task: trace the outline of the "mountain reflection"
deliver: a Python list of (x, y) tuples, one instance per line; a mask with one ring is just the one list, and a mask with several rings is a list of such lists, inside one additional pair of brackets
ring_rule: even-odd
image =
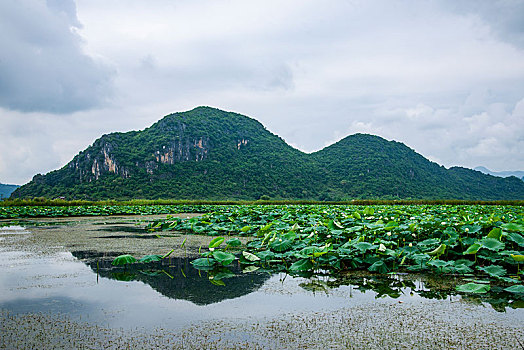
[(104, 253), (89, 251), (76, 251), (71, 254), (82, 261), (101, 277), (122, 281), (140, 281), (149, 285), (155, 290), (168, 298), (188, 300), (198, 305), (206, 305), (216, 303), (224, 300), (236, 298), (253, 292), (260, 288), (271, 275), (267, 273), (256, 273), (242, 274), (239, 265), (232, 265), (222, 271), (223, 281), (218, 279), (211, 279), (207, 272), (194, 269), (190, 263), (191, 259), (187, 258), (167, 258), (157, 262), (145, 264), (129, 264), (124, 267), (116, 267), (111, 265), (113, 258), (122, 253), (112, 252)]

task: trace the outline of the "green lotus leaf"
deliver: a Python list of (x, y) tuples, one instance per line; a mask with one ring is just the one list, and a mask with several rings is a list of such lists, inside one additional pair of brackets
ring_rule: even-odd
[(508, 292), (519, 294), (524, 294), (524, 285), (513, 285), (513, 286), (505, 288), (504, 290)]
[(456, 264), (452, 267), (452, 271), (455, 273), (463, 274), (467, 274), (473, 272), (473, 270), (469, 267), (463, 264)]
[(376, 272), (384, 274), (388, 272), (388, 270), (386, 265), (383, 261), (379, 260), (381, 261), (377, 261), (371, 265), (368, 269), (369, 271)]
[(519, 283), (520, 281), (516, 279), (507, 277), (498, 277), (499, 280), (509, 283)]
[(441, 255), (445, 252), (446, 248), (446, 246), (445, 244), (441, 244), (435, 249), (434, 250), (427, 253), (425, 253), (431, 256), (435, 256), (437, 257)]
[(313, 264), (309, 258), (303, 258), (305, 259), (301, 259), (292, 264), (289, 268), (290, 271), (295, 272), (304, 271), (308, 271), (312, 269), (314, 265)]
[(478, 225), (464, 225), (461, 227), (464, 232), (468, 232), (470, 234), (476, 233), (480, 231), (482, 228), (482, 226)]
[(364, 209), (363, 214), (367, 216), (371, 216), (374, 215), (374, 209), (372, 207), (368, 206)]
[(268, 250), (264, 251), (258, 252), (256, 254), (262, 261), (266, 261), (271, 260), (275, 257), (275, 253), (272, 252)]
[(384, 230), (391, 230), (399, 226), (399, 224), (395, 221), (389, 221), (384, 228)]
[(504, 276), (507, 272), (503, 267), (496, 265), (489, 265), (491, 266), (483, 267), (477, 267), (477, 269), (484, 272), (493, 277), (499, 277)]
[(494, 251), (498, 251), (504, 249), (505, 246), (504, 243), (503, 243), (496, 239), (492, 238), (484, 238), (479, 242), (481, 245), (483, 247), (490, 250)]
[(215, 237), (209, 244), (209, 248), (216, 248), (222, 244), (224, 242), (225, 238), (223, 237)]
[(482, 246), (478, 243), (474, 243), (476, 244), (472, 244), (470, 247), (469, 246), (465, 252), (463, 252), (463, 255), (472, 254), (476, 254), (481, 247)]
[(520, 234), (515, 232), (511, 232), (507, 234), (507, 239), (512, 241), (518, 244), (519, 246), (524, 247), (524, 237)]
[(470, 260), (464, 259), (459, 259), (454, 262), (454, 264), (455, 266), (460, 265), (464, 265), (468, 267), (470, 267), (475, 264), (475, 262)]
[(315, 253), (323, 252), (321, 251), (323, 250), (319, 247), (313, 246), (309, 246), (304, 248), (299, 252), (299, 255), (301, 255), (305, 257), (313, 257)]
[(482, 284), (472, 282), (465, 284), (456, 286), (456, 290), (460, 292), (469, 293), (475, 293), (480, 294), (487, 293), (490, 289), (490, 285), (486, 284)]
[(283, 252), (291, 248), (292, 246), (293, 241), (291, 240), (289, 240), (280, 238), (278, 239), (277, 239), (270, 244), (270, 248), (275, 251), (278, 252)]
[(524, 232), (524, 226), (520, 224), (514, 223), (506, 223), (501, 225), (501, 228), (507, 231)]
[(242, 226), (241, 231), (245, 233), (251, 230), (252, 228), (253, 227), (248, 225), (243, 227)]
[(294, 231), (290, 231), (288, 232), (282, 236), (282, 238), (288, 240), (293, 241), (297, 236), (295, 232)]
[(363, 226), (355, 226), (345, 229), (345, 232), (350, 233), (357, 232), (363, 229)]
[(147, 263), (161, 261), (163, 257), (160, 255), (146, 255), (137, 261), (143, 263)]
[(359, 242), (357, 243), (353, 246), (362, 252), (362, 253), (367, 252), (365, 251), (378, 247), (368, 242)]
[(487, 236), (489, 238), (493, 238), (495, 239), (500, 240), (502, 234), (502, 230), (501, 229), (497, 227), (492, 229)]
[(422, 246), (420, 247), (423, 248), (435, 246), (441, 242), (440, 239), (434, 238), (430, 239), (427, 239), (422, 241), (418, 243), (418, 246)]
[(344, 228), (338, 221), (334, 220), (330, 220), (328, 223), (328, 227), (331, 231), (332, 230), (344, 229)]
[(121, 255), (115, 258), (112, 263), (113, 266), (116, 266), (129, 264), (137, 262), (137, 260), (132, 256), (127, 254), (125, 255)]
[(211, 258), (199, 258), (192, 261), (191, 262), (191, 263), (195, 268), (200, 269), (207, 270), (211, 268), (215, 265), (216, 261), (215, 259)]
[(237, 247), (242, 245), (241, 241), (237, 238), (233, 238), (226, 241), (226, 245), (229, 247)]
[(433, 260), (427, 263), (428, 265), (433, 266), (439, 268), (445, 267), (445, 266), (449, 265), (449, 262), (437, 259), (435, 260)]
[(232, 263), (236, 258), (236, 256), (230, 253), (221, 251), (214, 251), (212, 255), (215, 260), (224, 266), (226, 266)]

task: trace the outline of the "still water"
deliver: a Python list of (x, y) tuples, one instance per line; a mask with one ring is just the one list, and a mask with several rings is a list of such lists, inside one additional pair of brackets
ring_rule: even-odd
[[(4, 223), (0, 230), (0, 310), (16, 315), (41, 314), (54, 315), (111, 329), (134, 330), (156, 330), (160, 328), (176, 331), (202, 324), (220, 324), (233, 323), (249, 329), (241, 332), (243, 340), (252, 338), (244, 334), (256, 333), (258, 325), (289, 320), (279, 326), (283, 328), (295, 327), (292, 323), (314, 315), (338, 315), (334, 323), (347, 328), (345, 316), (364, 317), (369, 329), (399, 322), (411, 322), (415, 328), (426, 323), (444, 328), (454, 323), (466, 327), (475, 327), (481, 314), (485, 322), (522, 334), (524, 317), (522, 301), (509, 299), (497, 295), (483, 298), (459, 296), (437, 282), (404, 276), (381, 277), (370, 275), (290, 277), (282, 273), (258, 272), (243, 274), (239, 266), (232, 266), (222, 275), (228, 277), (218, 280), (206, 272), (197, 270), (191, 266), (187, 251), (164, 261), (136, 267), (115, 268), (110, 264), (115, 256), (131, 251), (123, 249), (128, 246), (137, 251), (150, 243), (143, 241), (126, 244), (132, 240), (137, 222), (127, 219), (78, 219), (55, 223)], [(508, 339), (500, 342), (501, 348), (514, 346), (518, 340), (511, 332)], [(435, 318), (414, 322), (414, 315), (423, 315), (429, 313)], [(322, 327), (337, 328), (330, 324), (320, 325), (312, 331), (323, 332)], [(111, 239), (118, 243), (108, 243)], [(1, 327), (0, 332), (8, 332)]]

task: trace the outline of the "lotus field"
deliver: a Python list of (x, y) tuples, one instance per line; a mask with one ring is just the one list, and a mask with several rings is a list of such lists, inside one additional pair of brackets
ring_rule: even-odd
[[(524, 261), (524, 212), (521, 206), (452, 206), (440, 205), (380, 206), (315, 205), (254, 206), (216, 206), (214, 211), (206, 213), (201, 216), (185, 219), (171, 217), (150, 223), (146, 229), (151, 232), (169, 230), (192, 234), (213, 236), (208, 246), (200, 251), (201, 257), (191, 262), (196, 269), (211, 270), (229, 265), (237, 260), (243, 267), (245, 272), (267, 269), (302, 275), (319, 271), (367, 270), (379, 274), (416, 272), (464, 276), (464, 283), (457, 287), (458, 292), (479, 293), (488, 292), (492, 285), (518, 295), (524, 294), (521, 265)], [(246, 245), (241, 244), (238, 235), (251, 237)]]
[(36, 218), (37, 217), (60, 217), (83, 216), (98, 216), (121, 215), (148, 215), (191, 212), (195, 213), (206, 212), (212, 210), (209, 205), (65, 205), (61, 206), (51, 205), (35, 205), (31, 206), (0, 206), (0, 219)]

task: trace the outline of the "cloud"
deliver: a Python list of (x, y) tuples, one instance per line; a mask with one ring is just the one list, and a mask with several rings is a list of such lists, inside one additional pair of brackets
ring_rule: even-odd
[[(524, 165), (524, 136), (524, 97), (514, 105), (499, 103), (490, 103), (483, 100), (482, 112), (472, 114), (466, 117), (463, 116), (463, 111), (471, 101), (471, 96), (467, 96), (463, 104), (449, 109), (443, 109), (421, 104), (410, 106), (380, 109), (375, 111), (375, 115), (364, 120), (358, 119), (351, 122), (343, 132), (337, 134), (343, 136), (358, 132), (378, 134), (388, 139), (403, 142), (423, 155), (448, 167), (458, 165), (472, 168), (476, 166), (486, 164), (498, 170), (522, 169)], [(390, 114), (386, 118), (383, 114), (385, 110)]]
[[(215, 0), (175, 1), (107, 0), (7, 0), (0, 3), (1, 45), (7, 49), (0, 52), (0, 102), (2, 117), (11, 120), (1, 134), (0, 153), (9, 152), (6, 145), (28, 144), (27, 151), (17, 156), (35, 160), (16, 181), (15, 158), (5, 155), (0, 175), (9, 174), (10, 182), (20, 182), (32, 173), (43, 172), (65, 162), (103, 133), (144, 128), (169, 113), (206, 105), (238, 112), (258, 119), (270, 130), (304, 151), (315, 151), (354, 132), (366, 132), (403, 142), (425, 156), (444, 165), (486, 166), (495, 170), (524, 169), (522, 154), (524, 78), (523, 0), (498, 0), (434, 1), (336, 0), (323, 3), (307, 0)], [(18, 129), (39, 119), (47, 121), (38, 125), (45, 131), (18, 134)]]
[(442, 2), (443, 6), (447, 7), (456, 12), (462, 14), (476, 15), (489, 24), (491, 30), (498, 38), (524, 49), (524, 23), (523, 19), (524, 9), (524, 1), (520, 0), (471, 0), (455, 1), (451, 0)]
[(111, 92), (111, 80), (114, 73), (109, 66), (85, 54), (82, 49), (83, 41), (78, 32), (81, 26), (76, 15), (76, 7), (73, 0), (50, 0), (46, 2), (37, 0), (7, 0), (0, 2), (0, 45), (3, 49), (0, 54), (0, 106), (13, 110), (32, 112), (67, 113), (96, 107), (105, 104)]

